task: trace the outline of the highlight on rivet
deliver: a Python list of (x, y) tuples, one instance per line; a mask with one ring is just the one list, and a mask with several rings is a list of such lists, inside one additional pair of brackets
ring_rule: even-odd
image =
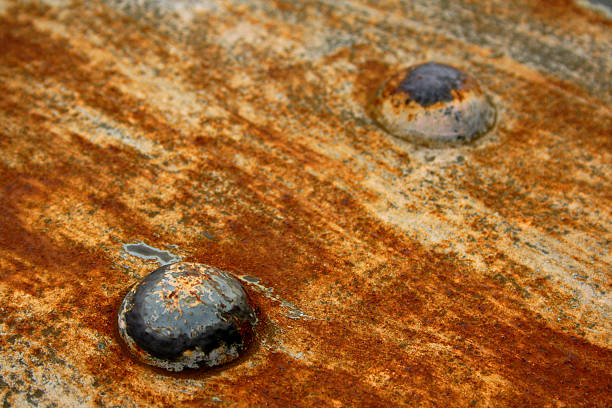
[(257, 317), (244, 289), (238, 280), (228, 273), (204, 264), (179, 262), (160, 267), (132, 287), (123, 300), (118, 315), (119, 334), (135, 356), (145, 363), (172, 371), (180, 371), (186, 368), (212, 367), (227, 363), (239, 357), (252, 341)]
[(386, 81), (379, 89), (374, 101), (373, 111), (374, 119), (388, 132), (401, 138), (429, 145), (433, 144), (469, 141), (485, 133), (492, 128), (496, 117), (495, 108), (474, 79), (462, 71), (450, 66), (433, 62), (428, 62), (402, 70)]

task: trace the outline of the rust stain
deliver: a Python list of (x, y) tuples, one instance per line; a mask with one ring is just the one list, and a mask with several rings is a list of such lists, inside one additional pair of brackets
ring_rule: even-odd
[[(0, 173), (0, 367), (0, 400), (4, 404), (207, 406), (605, 406), (611, 404), (610, 238), (612, 117), (600, 84), (611, 58), (600, 51), (611, 41), (608, 22), (567, 2), (517, 3), (532, 37), (551, 48), (539, 54), (529, 47), (513, 58), (513, 39), (497, 29), (499, 20), (515, 25), (520, 17), (502, 1), (488, 2), (482, 15), (469, 17), (487, 37), (452, 32), (480, 2), (464, 0), (449, 9), (456, 22), (434, 12), (444, 6), (438, 2), (415, 2), (413, 9), (363, 1), (329, 2), (222, 2), (195, 7), (188, 2), (143, 2), (130, 8), (119, 2), (73, 2), (70, 7), (0, 4)], [(225, 368), (174, 375), (140, 364), (124, 349), (117, 333), (116, 314), (127, 289), (156, 266), (124, 255), (123, 244), (138, 241), (162, 248), (172, 245), (185, 261), (205, 263), (259, 282), (245, 285), (263, 323), (248, 354)], [(426, 59), (438, 59), (471, 72), (500, 108), (497, 127), (473, 144), (436, 149), (412, 145), (382, 132), (371, 120), (371, 98), (391, 72)], [(583, 53), (602, 68), (584, 73), (573, 50), (583, 40)], [(556, 51), (568, 64), (556, 74), (547, 63), (545, 52)], [(554, 34), (541, 30), (554, 22)]]

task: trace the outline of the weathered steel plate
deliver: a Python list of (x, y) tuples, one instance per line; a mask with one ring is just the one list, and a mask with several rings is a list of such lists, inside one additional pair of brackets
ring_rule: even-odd
[[(609, 253), (612, 242), (612, 24), (605, 13), (605, 2), (590, 10), (568, 0), (546, 0), (288, 1), (139, 0), (14, 2), (1, 0), (0, 17), (0, 403), (9, 406), (601, 406), (612, 405), (612, 258)], [(126, 253), (123, 245), (141, 242), (188, 261), (212, 264), (240, 277), (261, 315), (257, 341), (246, 356), (224, 368), (173, 375), (132, 360), (117, 334), (116, 312), (129, 287), (159, 265)], [(386, 134), (371, 118), (370, 100), (380, 83), (403, 67), (432, 60), (458, 67), (475, 76), (497, 107), (497, 123), (491, 133), (469, 144), (437, 148), (421, 147)]]

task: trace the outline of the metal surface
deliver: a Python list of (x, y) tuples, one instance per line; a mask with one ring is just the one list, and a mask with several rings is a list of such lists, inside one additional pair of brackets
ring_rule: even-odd
[(484, 134), (492, 128), (495, 122), (495, 110), (486, 95), (482, 93), (476, 81), (463, 72), (447, 65), (428, 62), (399, 72), (381, 86), (377, 92), (372, 106), (373, 116), (380, 125), (391, 134), (406, 140), (426, 145), (442, 145), (457, 142), (467, 142)]
[(227, 363), (239, 357), (253, 340), (254, 334), (253, 329), (257, 321), (256, 315), (240, 282), (228, 273), (202, 264), (179, 262), (158, 268), (130, 290), (122, 302), (118, 315), (119, 333), (134, 356), (146, 363), (173, 371), (181, 371), (188, 368), (212, 367)]
[[(0, 1), (0, 398), (4, 406), (600, 406), (612, 405), (611, 274), (612, 31), (610, 19), (569, 1), (421, 0), (413, 2), (359, 1), (84, 1), (50, 0), (44, 3)], [(257, 338), (247, 355), (221, 369), (174, 375), (138, 363), (121, 344), (116, 325), (117, 310), (129, 288), (158, 265), (126, 253), (123, 246), (137, 241), (188, 260), (212, 265), (239, 276), (260, 313)], [(418, 146), (388, 135), (372, 121), (370, 101), (380, 84), (401, 68), (433, 60), (471, 73), (499, 110), (495, 129), (471, 144), (434, 149)]]

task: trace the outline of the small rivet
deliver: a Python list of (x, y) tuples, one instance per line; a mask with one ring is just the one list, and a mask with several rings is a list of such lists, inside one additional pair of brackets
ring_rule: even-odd
[(180, 371), (186, 368), (212, 367), (226, 363), (237, 358), (253, 339), (253, 329), (257, 321), (256, 315), (240, 282), (228, 273), (203, 264), (180, 262), (158, 268), (130, 290), (122, 302), (118, 317), (119, 333), (129, 348), (139, 359), (148, 364), (174, 371)]
[(381, 86), (374, 101), (373, 112), (375, 120), (388, 132), (398, 137), (426, 144), (430, 144), (469, 141), (487, 132), (495, 122), (496, 112), (488, 97), (482, 92), (475, 80), (463, 72), (451, 66), (431, 62), (410, 67), (394, 75)]

